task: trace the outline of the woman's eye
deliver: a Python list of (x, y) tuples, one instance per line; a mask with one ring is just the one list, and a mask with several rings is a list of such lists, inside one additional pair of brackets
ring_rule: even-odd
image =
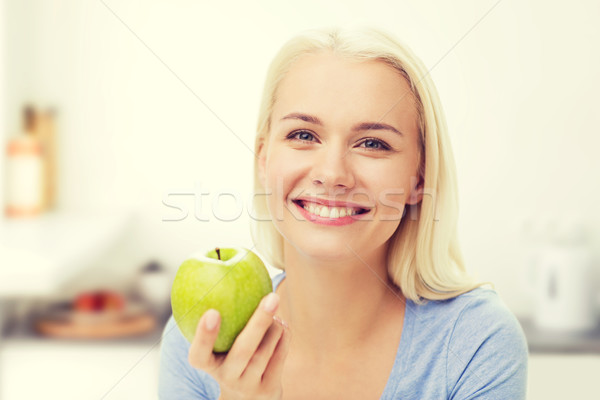
[(375, 139), (366, 139), (361, 143), (361, 147), (363, 144), (365, 149), (366, 148), (370, 150), (389, 150), (390, 148), (387, 144), (382, 141)]
[(303, 141), (307, 141), (309, 142), (313, 141), (314, 137), (314, 135), (307, 131), (295, 131), (297, 132), (293, 132), (287, 137), (290, 139), (295, 138)]
[[(392, 148), (384, 142), (378, 139), (370, 138), (360, 143), (358, 147), (367, 148), (365, 149), (376, 151), (384, 151)], [(311, 132), (303, 130), (299, 130), (291, 133), (287, 136), (287, 139), (294, 139), (299, 140), (305, 142), (314, 142), (317, 140)]]

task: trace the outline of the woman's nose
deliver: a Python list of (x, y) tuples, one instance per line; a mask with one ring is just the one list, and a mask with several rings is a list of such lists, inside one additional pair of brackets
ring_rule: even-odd
[(346, 149), (340, 148), (336, 149), (330, 148), (322, 151), (314, 161), (311, 178), (313, 183), (318, 186), (322, 186), (326, 189), (351, 188), (355, 185), (355, 178), (353, 173), (349, 155)]

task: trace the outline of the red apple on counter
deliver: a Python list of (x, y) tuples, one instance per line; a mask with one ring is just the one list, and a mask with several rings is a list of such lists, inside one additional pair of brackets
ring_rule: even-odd
[(125, 308), (125, 299), (123, 295), (109, 290), (97, 290), (99, 291), (84, 292), (78, 295), (74, 300), (73, 307), (75, 311), (84, 312), (88, 312), (120, 311)]

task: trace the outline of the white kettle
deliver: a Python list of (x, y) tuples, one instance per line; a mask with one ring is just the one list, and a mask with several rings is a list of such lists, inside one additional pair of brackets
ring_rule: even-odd
[(534, 302), (534, 313), (533, 320), (538, 328), (548, 330), (572, 332), (582, 332), (594, 329), (597, 324), (597, 314), (596, 306), (598, 289), (597, 285), (594, 258), (591, 250), (586, 243), (580, 229), (571, 229), (556, 234), (548, 244), (539, 247), (530, 267), (529, 282)]

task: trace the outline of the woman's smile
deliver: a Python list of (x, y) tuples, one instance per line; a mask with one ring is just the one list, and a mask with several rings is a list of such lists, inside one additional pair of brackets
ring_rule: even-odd
[[(303, 200), (293, 200), (293, 202), (303, 216), (308, 220), (315, 223), (324, 225), (337, 226), (348, 225), (365, 217), (370, 211), (370, 209), (359, 207), (347, 206), (350, 204), (345, 204), (335, 205), (330, 202), (327, 204)], [(343, 202), (335, 202), (339, 203)]]

